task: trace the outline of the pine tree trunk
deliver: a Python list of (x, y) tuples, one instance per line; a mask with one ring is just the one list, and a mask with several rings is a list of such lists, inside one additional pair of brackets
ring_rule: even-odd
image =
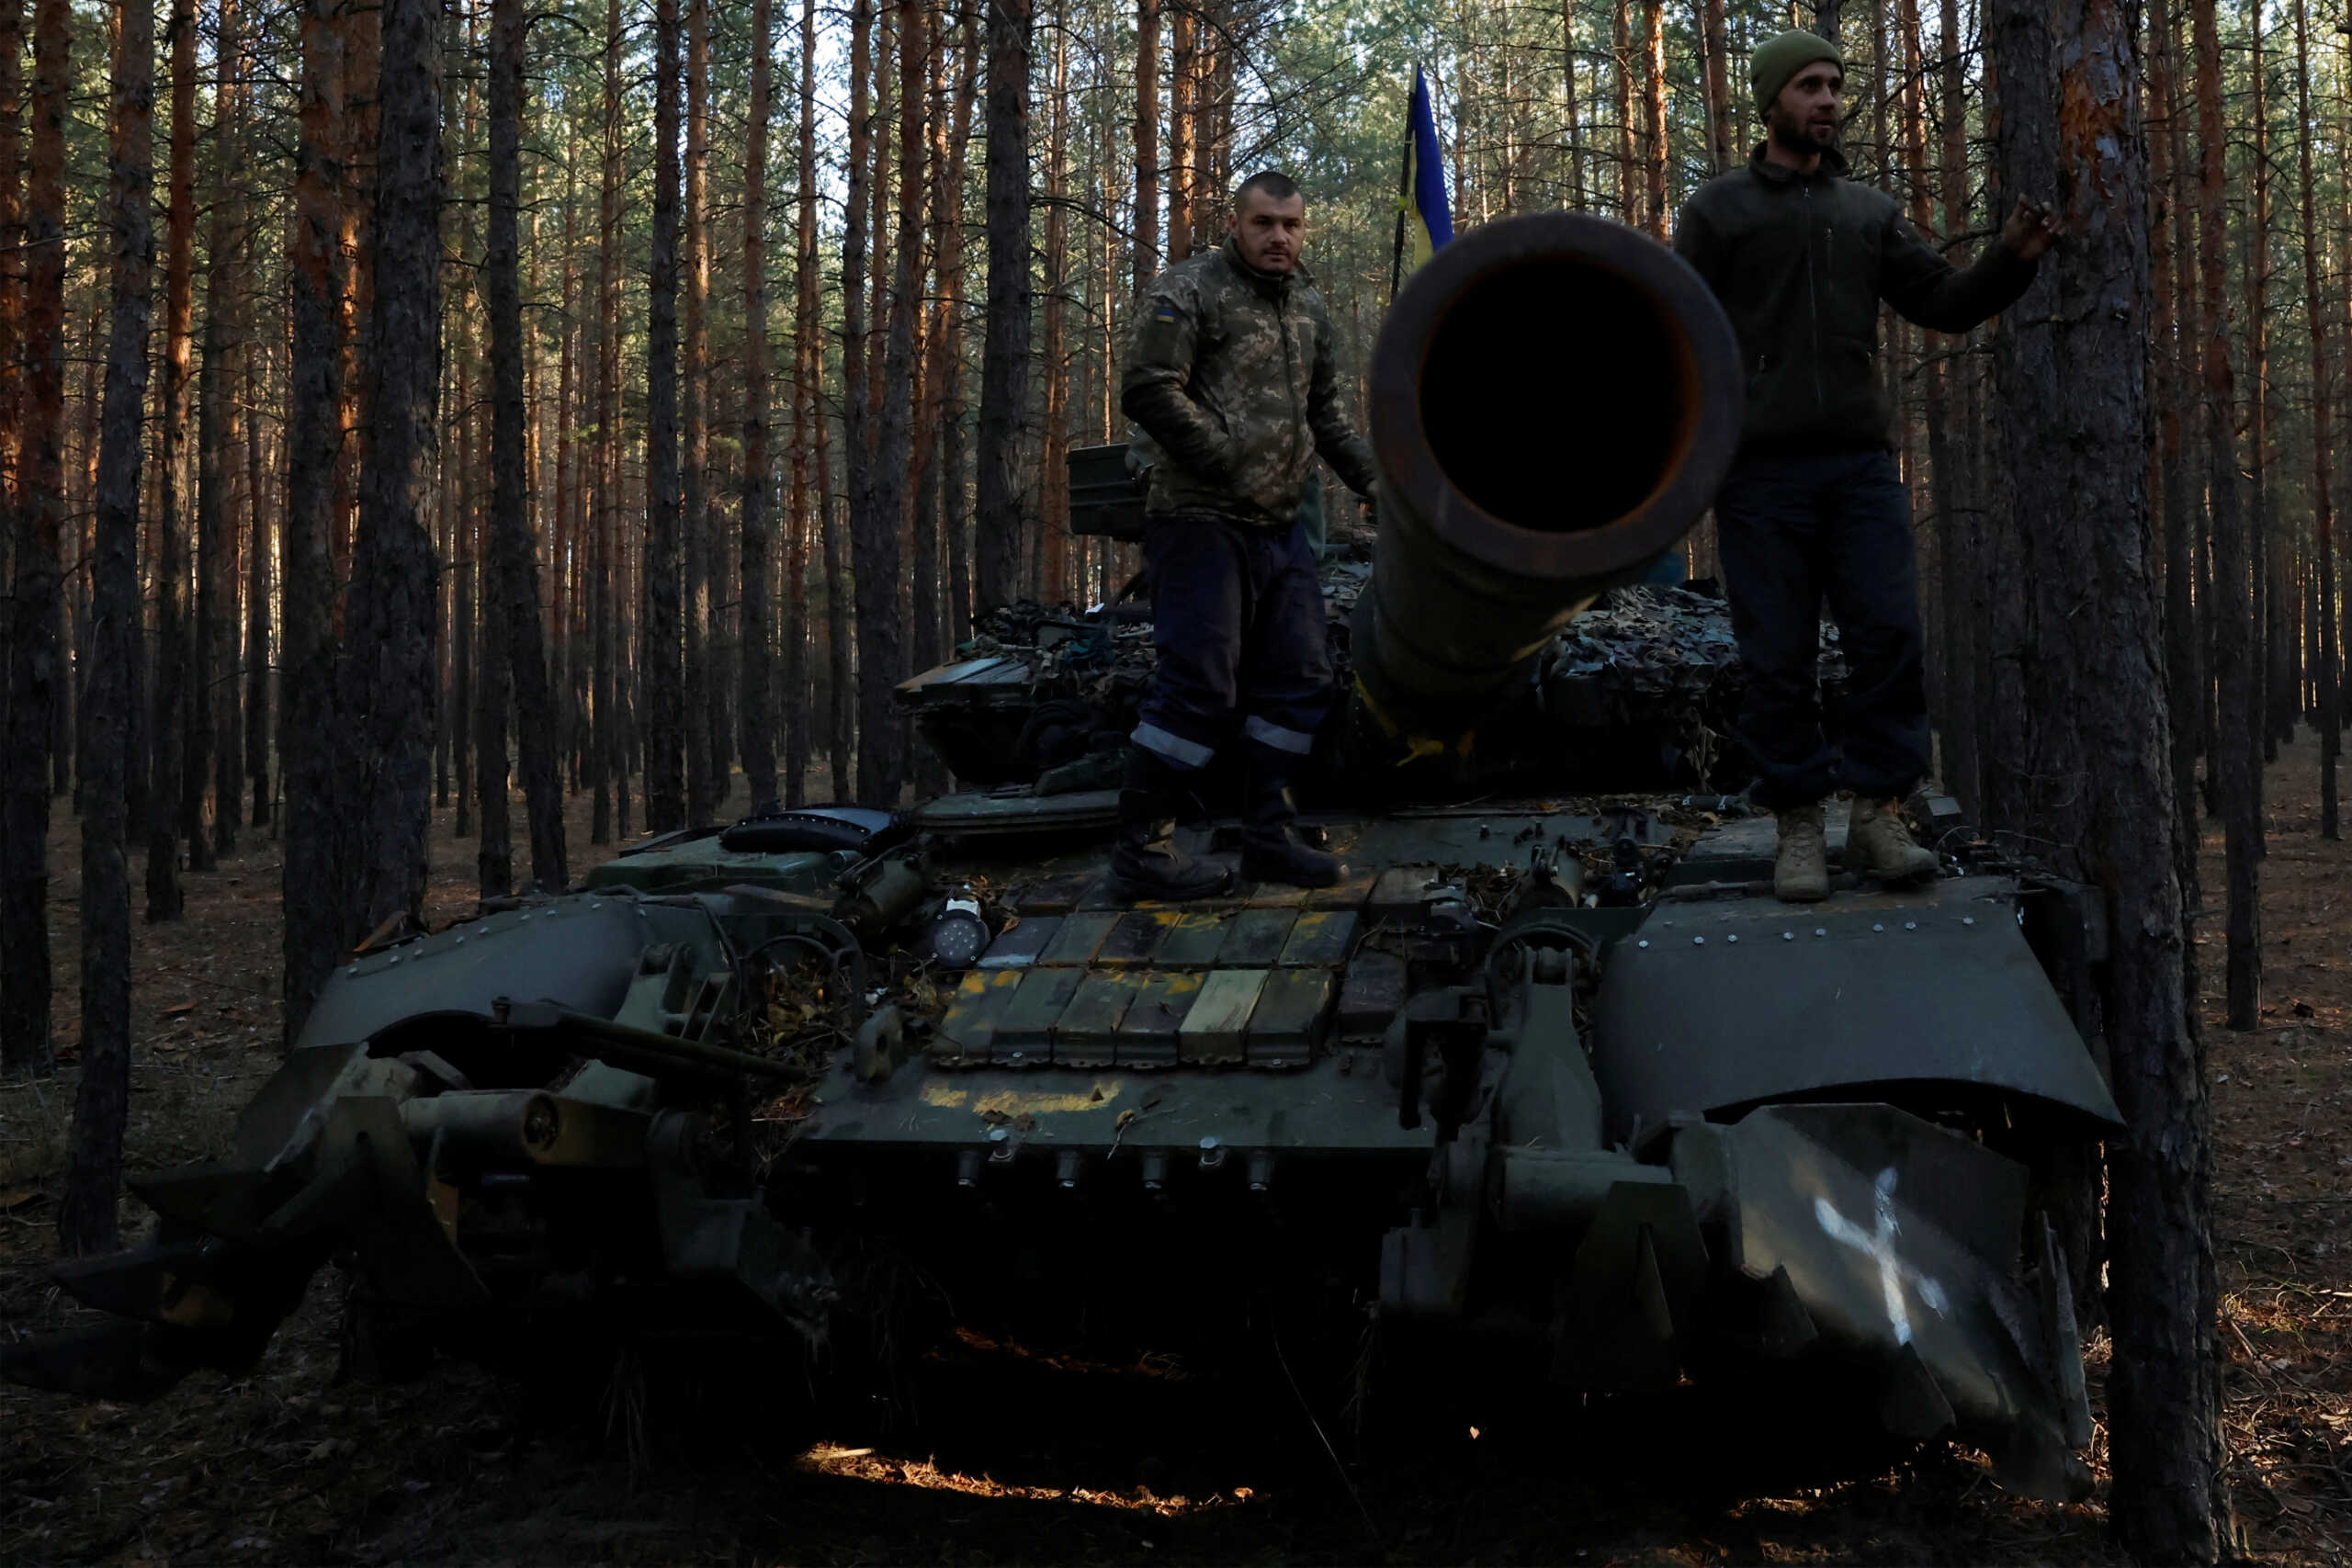
[(292, 333), (287, 393), (288, 501), (281, 524), (283, 649), (279, 690), (284, 909), (283, 1043), (290, 1050), (325, 979), (345, 947), (350, 849), (338, 761), (346, 739), (340, 731), (334, 677), (336, 584), (333, 558), (341, 391), (344, 265), (337, 126), (342, 111), (342, 30), (336, 24), (334, 0), (306, 0), (301, 17), (301, 98), (290, 254)]
[(965, 388), (965, 192), (971, 116), (978, 73), (980, 49), (973, 10), (966, 7), (960, 30), (958, 72), (948, 151), (948, 205), (942, 223), (938, 265), (944, 338), (940, 398), (941, 451), (940, 455), (941, 525), (947, 548), (947, 634), (950, 646), (959, 646), (970, 637), (973, 592), (965, 476), (967, 442)]
[[(264, 422), (258, 415), (263, 378), (258, 365), (266, 352), (253, 336), (245, 338), (240, 366), (245, 407), (255, 413), (247, 423), (245, 446), (248, 549), (247, 554), (243, 773), (252, 788), (250, 824), (258, 830), (272, 822), (269, 758), (271, 671), (274, 664), (271, 638), (271, 562), (274, 558), (268, 499), (273, 492), (264, 486)], [(243, 266), (248, 276), (254, 274), (262, 253), (254, 225), (243, 224)]]
[[(1160, 24), (1160, 0), (1136, 0), (1137, 31), (1134, 72), (1135, 112), (1133, 135), (1135, 151), (1133, 215), (1135, 293), (1139, 297), (1158, 272), (1160, 238), (1158, 181), (1159, 155), (1158, 84)], [(968, 90), (958, 98), (959, 113), (968, 102)]]
[(1563, 139), (1566, 176), (1563, 205), (1570, 210), (1583, 211), (1588, 209), (1582, 125), (1580, 121), (1577, 74), (1580, 54), (1576, 19), (1576, 0), (1561, 0), (1562, 68), (1564, 135)]
[[(230, 514), (231, 456), (241, 444), (239, 413), (230, 396), (231, 316), (234, 310), (230, 226), (234, 164), (236, 14), (234, 0), (216, 0), (216, 63), (219, 73), (213, 106), (215, 169), (207, 244), (208, 260), (203, 356), (198, 389), (198, 599), (189, 750), (191, 776), (213, 785), (213, 824), (201, 865), (209, 869), (218, 854), (233, 851), (238, 818), (235, 630), (234, 523)], [(191, 840), (191, 864), (197, 864), (197, 841)]]
[(680, 544), (681, 511), (678, 416), (679, 172), (679, 0), (656, 0), (655, 109), (652, 227), (647, 350), (647, 517), (638, 668), (645, 742), (645, 824), (648, 831), (667, 831), (685, 825), (684, 707)]
[(714, 767), (712, 696), (720, 684), (710, 677), (713, 537), (708, 483), (708, 329), (709, 254), (707, 202), (709, 0), (687, 0), (686, 102), (684, 186), (684, 375), (681, 395), (684, 446), (682, 497), (684, 685), (682, 689), (686, 823), (704, 824), (715, 820), (725, 792), (725, 775)]
[[(1928, 376), (1926, 399), (1937, 536), (1940, 618), (1944, 630), (1941, 770), (1947, 785), (1980, 822), (1984, 794), (1977, 759), (1976, 626), (1967, 611), (1966, 581), (1975, 570), (1977, 531), (1973, 520), (1973, 494), (1966, 468), (1968, 443), (1954, 437), (1953, 416), (1958, 406), (1959, 362), (1947, 356)], [(1957, 0), (1940, 0), (1939, 49), (1941, 121), (1939, 181), (1943, 234), (1955, 237), (1967, 231), (1969, 192), (1966, 143), (1964, 56)], [(1964, 336), (1947, 346), (1956, 353), (1967, 341)]]
[(1668, 159), (1663, 0), (1643, 0), (1640, 40), (1642, 89), (1642, 159), (1645, 182), (1644, 223), (1650, 233), (1662, 241), (1666, 236), (1668, 219)]
[(1071, 592), (1068, 567), (1069, 356), (1066, 324), (1069, 263), (1065, 200), (1068, 165), (1069, 72), (1069, 0), (1056, 0), (1053, 17), (1054, 59), (1046, 173), (1046, 217), (1043, 258), (1043, 387), (1039, 474), (1040, 497), (1039, 520), (1042, 565), (1036, 596), (1048, 607), (1061, 604)]
[(396, 918), (421, 920), (426, 875), (434, 708), (435, 558), (426, 528), (438, 442), (441, 164), (440, 87), (434, 0), (383, 0), (373, 224), (374, 272), (367, 364), (372, 383), (366, 400), (369, 420), (341, 679), (346, 744), (356, 754), (358, 784), (350, 810), (362, 840), (349, 906), (362, 932)]
[(2163, 495), (2167, 687), (2177, 722), (2172, 734), (2174, 792), (2182, 818), (2177, 836), (2185, 858), (2180, 872), (2185, 899), (2196, 900), (2196, 761), (2199, 682), (2192, 545), (2196, 525), (2179, 412), (2188, 400), (2182, 372), (2186, 344), (2195, 337), (2191, 297), (2180, 284), (2193, 250), (2190, 208), (2185, 181), (2186, 146), (2180, 114), (2177, 38), (2167, 0), (2150, 0), (2149, 23), (2151, 44), (2147, 93), (2152, 113), (2162, 114), (2164, 125), (2151, 135), (2151, 186), (2171, 222), (2157, 222), (2151, 237), (2158, 457)]
[[(874, 41), (874, 0), (853, 0), (846, 193), (841, 255), (842, 304), (841, 423), (843, 443), (850, 570), (855, 573), (865, 556), (865, 536), (873, 528), (873, 448), (867, 276), (874, 127), (870, 93), (881, 72)], [(842, 592), (850, 583), (830, 565), (828, 591), (829, 616), (837, 628), (846, 628), (849, 606)], [(854, 694), (862, 689), (845, 657), (836, 663), (837, 710), (846, 716), (856, 704)], [(834, 773), (837, 798), (853, 799), (871, 782), (864, 773), (865, 737), (858, 736), (858, 774)], [(859, 648), (864, 650), (863, 612), (869, 589), (862, 581), (856, 583)], [(852, 736), (850, 718), (840, 720), (845, 748)], [(848, 638), (836, 629), (836, 646), (845, 646)]]
[(2216, 675), (2221, 722), (2209, 762), (2218, 776), (2217, 798), (2225, 833), (2227, 875), (2227, 994), (2230, 1028), (2249, 1030), (2258, 1023), (2260, 993), (2259, 808), (2254, 780), (2257, 757), (2246, 726), (2256, 702), (2245, 521), (2242, 515), (2225, 276), (2224, 209), (2227, 146), (2222, 108), (2223, 87), (2213, 0), (2192, 0), (2197, 54), (2200, 152), (2200, 276), (2207, 333), (2202, 358), (2213, 558)]
[(186, 463), (192, 294), (195, 11), (192, 0), (174, 0), (169, 28), (172, 59), (172, 125), (167, 206), (163, 359), (156, 434), (154, 582), (156, 602), (152, 716), (149, 728), (148, 840), (145, 919), (151, 922), (178, 919), (185, 901), (178, 876), (178, 841), (187, 839), (193, 870), (201, 837), (199, 767), (187, 750), (192, 717), (189, 634), (183, 593), (188, 569)]
[(1637, 195), (1640, 188), (1639, 166), (1635, 148), (1634, 91), (1634, 52), (1630, 8), (1635, 0), (1612, 0), (1612, 67), (1613, 111), (1617, 121), (1615, 190), (1618, 220), (1631, 224), (1639, 223)]
[[(510, 670), (532, 858), (532, 884), (543, 893), (560, 892), (568, 880), (553, 711), (547, 673), (537, 557), (525, 508), (526, 487), (523, 359), (525, 351), (517, 260), (526, 18), (522, 0), (492, 0), (489, 146), (490, 206), (486, 266), (492, 360), (491, 558), (502, 636), (486, 636), (485, 669), (503, 664)], [(503, 703), (493, 724), (484, 727), (495, 748), (485, 747), (485, 763), (496, 765), (499, 789), (504, 788)], [(511, 860), (503, 869), (484, 864), (483, 893), (491, 896), (491, 872), (503, 869), (511, 886)]]
[(2058, 849), (2060, 871), (2103, 888), (2113, 902), (2113, 943), (2098, 1019), (2129, 1131), (2109, 1147), (2110, 1319), (2117, 1347), (2109, 1387), (2115, 1476), (2110, 1518), (2125, 1547), (2144, 1562), (2212, 1561), (2221, 1498), (2215, 1273), (2211, 1232), (2209, 1122), (2203, 1056), (2184, 978), (2184, 907), (2176, 875), (2164, 682), (2145, 489), (2146, 212), (2129, 15), (2071, 0), (2052, 15), (2041, 0), (1997, 0), (1987, 14), (2000, 101), (1998, 140), (2003, 192), (2061, 192), (2069, 232), (1997, 339), (2003, 457), (2013, 476), (2036, 656), (2024, 671), (2030, 722), (2008, 738), (2010, 772), (2030, 779), (2025, 819), (2006, 823)]
[[(926, 29), (922, 0), (896, 0), (899, 52), (901, 170), (887, 338), (881, 379), (882, 400), (867, 516), (852, 530), (857, 594), (859, 723), (857, 799), (871, 804), (895, 807), (906, 773), (904, 725), (895, 710), (893, 688), (904, 675), (903, 623), (897, 607), (901, 586), (900, 532), (909, 499), (907, 478), (910, 459), (913, 387), (917, 367), (915, 333), (922, 277), (922, 107)], [(877, 51), (874, 72), (879, 80), (890, 62)]]
[[(786, 637), (786, 704), (796, 729), (787, 729), (786, 805), (804, 804), (811, 733), (820, 729), (826, 739), (831, 796), (838, 799), (842, 782), (832, 704), (833, 679), (825, 682), (827, 708), (821, 727), (817, 723), (815, 682), (807, 675), (814, 660), (813, 626), (805, 589), (807, 555), (812, 536), (830, 540), (830, 510), (822, 479), (813, 495), (809, 489), (811, 462), (824, 437), (825, 414), (820, 395), (823, 364), (819, 318), (820, 288), (814, 157), (816, 47), (815, 0), (803, 0), (800, 22), (797, 176), (792, 486), (786, 570), (792, 626)], [(833, 671), (830, 628), (838, 618), (833, 597), (839, 581), (829, 542), (820, 559), (827, 591), (827, 671)], [(788, 750), (796, 732), (802, 744), (796, 753)]]
[[(17, 525), (11, 591), (16, 608), (7, 646), (6, 755), (0, 766), (6, 791), (0, 798), (0, 1073), (48, 1074), (52, 1068), (52, 969), (48, 938), (49, 714), (67, 682), (57, 629), (64, 499), (64, 121), (71, 79), (69, 0), (36, 0), (30, 149), (26, 193), (23, 419), (17, 478), (22, 523)], [(1, 38), (13, 69), (21, 50), (21, 23)], [(4, 15), (22, 17), (13, 2)]]
[(2253, 816), (2257, 827), (2254, 847), (2256, 859), (2267, 858), (2267, 843), (2260, 830), (2265, 790), (2262, 764), (2277, 761), (2277, 745), (2264, 716), (2273, 627), (2269, 565), (2271, 525), (2268, 467), (2270, 412), (2267, 305), (2270, 274), (2268, 86), (2261, 16), (2258, 9), (2249, 17), (2250, 95), (2253, 123), (2252, 221), (2246, 239), (2246, 274), (2249, 389), (2248, 469), (2250, 507), (2246, 547), (2252, 603), (2247, 678), (2250, 698), (2242, 721), (2253, 758), (2250, 777)]
[[(913, 671), (928, 670), (941, 662), (942, 592), (940, 531), (944, 498), (941, 491), (940, 424), (946, 357), (956, 350), (944, 273), (949, 231), (960, 222), (948, 146), (950, 119), (946, 77), (949, 46), (944, 6), (926, 1), (931, 7), (926, 24), (933, 43), (929, 54), (925, 164), (928, 185), (930, 253), (940, 270), (929, 293), (930, 304), (922, 334), (922, 389), (912, 439), (913, 531), (910, 574), (911, 609), (907, 664)], [(931, 749), (918, 746), (913, 759), (918, 795), (931, 793), (943, 782)]]
[[(1198, 19), (1194, 0), (1175, 0), (1170, 38), (1170, 51), (1168, 214), (1168, 260), (1170, 265), (1192, 254), (1194, 227), (1193, 145)], [(1030, 13), (1024, 6), (1021, 17), (1023, 57), (1025, 68)], [(1023, 107), (1023, 144), (1025, 156), (1026, 101)], [(995, 14), (990, 10), (991, 37), (995, 37)], [(995, 81), (992, 51), (990, 81)]]
[[(1028, 385), (1031, 315), (1027, 93), (1033, 0), (988, 0), (986, 243), (987, 299), (978, 438), (979, 461), (975, 520), (976, 608), (984, 614), (1017, 598), (1021, 568), (1023, 432)], [(1171, 198), (1170, 256), (1182, 242)], [(1182, 39), (1189, 18), (1179, 14), (1179, 39)]]
[(96, 506), (91, 647), (86, 695), (90, 746), (83, 763), (86, 803), (82, 823), (81, 953), (81, 1070), (59, 1224), (62, 1249), (70, 1257), (111, 1251), (118, 1244), (117, 1206), (130, 1083), (130, 925), (126, 847), (130, 676), (139, 630), (135, 552), (142, 460), (141, 420), (149, 376), (147, 339), (152, 310), (153, 14), (143, 3), (121, 6), (111, 82), (107, 226), (112, 265), (111, 310)]
[[(743, 168), (744, 456), (741, 479), (738, 631), (740, 750), (752, 808), (764, 810), (776, 803), (776, 704), (771, 683), (772, 660), (767, 592), (771, 536), (766, 507), (769, 491), (769, 382), (765, 274), (766, 169), (771, 114), (772, 17), (769, 0), (752, 0), (748, 151)], [(795, 661), (788, 655), (784, 718), (786, 776), (798, 779), (804, 768), (805, 724)], [(798, 622), (797, 598), (788, 601)], [(797, 532), (797, 518), (786, 525)]]
[(618, 244), (622, 108), (621, 60), (623, 32), (619, 0), (607, 0), (603, 79), (604, 115), (599, 218), (596, 443), (594, 462), (594, 519), (588, 612), (592, 647), (591, 738), (593, 792), (591, 844), (613, 842), (613, 782), (620, 762), (618, 726), (616, 721), (614, 553), (620, 502), (619, 388), (620, 367)]

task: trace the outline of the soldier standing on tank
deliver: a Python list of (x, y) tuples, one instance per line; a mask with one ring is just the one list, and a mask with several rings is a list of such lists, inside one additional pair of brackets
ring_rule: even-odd
[(1202, 770), (1238, 730), (1246, 762), (1242, 873), (1249, 877), (1302, 886), (1330, 886), (1341, 873), (1336, 858), (1300, 840), (1291, 791), (1329, 705), (1332, 677), (1317, 566), (1300, 519), (1302, 493), (1318, 453), (1353, 491), (1370, 495), (1376, 477), (1371, 453), (1340, 405), (1329, 318), (1298, 259), (1305, 232), (1305, 200), (1290, 177), (1265, 171), (1237, 190), (1227, 241), (1164, 271), (1141, 303), (1122, 389), (1122, 409), (1137, 428), (1134, 460), (1148, 470), (1146, 556), (1159, 661), (1131, 738), (1113, 870), (1129, 896), (1180, 900), (1222, 892), (1230, 876), (1224, 865), (1186, 856), (1173, 843), (1173, 825)]
[[(1931, 764), (1909, 498), (1890, 448), (1890, 407), (1878, 358), (1878, 303), (1932, 331), (1964, 333), (2019, 299), (2059, 231), (2046, 208), (2021, 198), (1993, 245), (1964, 272), (1927, 246), (1887, 194), (1847, 180), (1838, 147), (1843, 67), (1835, 45), (1804, 31), (1783, 31), (1752, 51), (1749, 85), (1768, 134), (1745, 168), (1715, 177), (1691, 197), (1676, 223), (1675, 248), (1713, 289), (1738, 334), (1747, 400), (1740, 449), (1714, 502), (1733, 626), (1750, 680), (1739, 728), (1762, 773), (1756, 797), (1780, 819), (1774, 891), (1786, 901), (1817, 901), (1829, 892), (1821, 801), (1836, 787), (1853, 793), (1847, 866), (1899, 881), (1932, 874), (1938, 862), (1905, 829), (1899, 807)], [(1818, 615), (1825, 594), (1839, 626), (1849, 672), (1840, 734), (1825, 735), (1817, 693)]]

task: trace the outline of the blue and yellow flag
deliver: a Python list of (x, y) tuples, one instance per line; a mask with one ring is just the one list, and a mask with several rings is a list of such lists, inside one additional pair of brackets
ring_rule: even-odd
[(1423, 72), (1417, 66), (1411, 97), (1400, 182), (1397, 222), (1391, 290), (1400, 286), (1403, 273), (1427, 262), (1437, 248), (1452, 240), (1453, 229), (1440, 147), (1430, 96)]

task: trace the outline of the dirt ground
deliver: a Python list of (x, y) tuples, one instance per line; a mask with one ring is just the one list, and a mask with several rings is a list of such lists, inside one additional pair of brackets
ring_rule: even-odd
[[(974, 1342), (956, 1346), (924, 1370), (922, 1419), (887, 1440), (835, 1431), (745, 1398), (665, 1399), (606, 1368), (576, 1412), (553, 1412), (492, 1375), (447, 1361), (400, 1387), (338, 1382), (338, 1292), (323, 1277), (250, 1378), (198, 1373), (151, 1406), (83, 1405), (0, 1388), (0, 1562), (1484, 1562), (1585, 1563), (2104, 1562), (2104, 1427), (2090, 1454), (2103, 1494), (2075, 1507), (2021, 1502), (1995, 1488), (1982, 1455), (1939, 1445), (1891, 1463), (1819, 1459), (1789, 1409), (1681, 1391), (1667, 1400), (1571, 1402), (1534, 1428), (1435, 1430), (1371, 1457), (1326, 1437), (1275, 1371), (1247, 1377), (1177, 1366), (1072, 1367)], [(2317, 840), (2314, 753), (2306, 744), (2269, 772), (2265, 1026), (2241, 1034), (2220, 1026), (2219, 836), (2208, 838), (2200, 933), (2215, 1108), (2232, 1490), (2245, 1553), (2265, 1563), (2341, 1562), (2352, 1555), (2352, 849)], [(137, 930), (132, 1119), (126, 1161), (134, 1168), (199, 1159), (223, 1146), (233, 1114), (277, 1064), (279, 857), (267, 835), (250, 832), (217, 872), (189, 878), (187, 919)], [(44, 1279), (74, 1062), (53, 1080), (0, 1083), (0, 1337), (26, 1336), (66, 1321), (72, 1309)], [(77, 854), (70, 818), (52, 836), (61, 1040), (74, 1042)], [(434, 919), (470, 909), (474, 847), (435, 818)], [(572, 865), (594, 864), (584, 796), (571, 803)]]

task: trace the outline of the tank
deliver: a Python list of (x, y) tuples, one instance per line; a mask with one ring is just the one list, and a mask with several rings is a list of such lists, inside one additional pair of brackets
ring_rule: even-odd
[[(91, 1398), (151, 1396), (196, 1366), (247, 1366), (330, 1258), (350, 1279), (348, 1347), (359, 1369), (391, 1373), (436, 1350), (526, 1368), (591, 1342), (729, 1344), (864, 1382), (956, 1325), (1035, 1343), (1102, 1340), (1237, 1357), (1273, 1324), (1316, 1388), (1346, 1387), (1372, 1342), (1380, 1383), (1413, 1395), (1485, 1379), (1538, 1401), (1747, 1379), (1851, 1406), (1899, 1440), (1958, 1437), (1989, 1450), (2005, 1484), (2043, 1497), (2075, 1494), (2091, 1427), (2052, 1174), (2119, 1120), (2071, 1005), (2104, 955), (2104, 904), (1980, 845), (1939, 801), (1922, 807), (1942, 874), (1908, 889), (1840, 874), (1828, 902), (1796, 909), (1770, 897), (1770, 821), (1673, 801), (1570, 795), (1509, 731), (1553, 686), (1577, 610), (1641, 575), (1700, 515), (1736, 439), (1740, 389), (1730, 332), (1697, 279), (1664, 248), (1613, 223), (1546, 214), (1468, 233), (1414, 276), (1379, 340), (1370, 410), (1385, 491), (1376, 558), (1346, 621), (1351, 660), (1313, 824), (1349, 867), (1334, 888), (1256, 886), (1175, 908), (1111, 895), (1100, 793), (1016, 783), (894, 810), (820, 807), (649, 840), (567, 892), (353, 956), (217, 1162), (130, 1179), (159, 1220), (141, 1247), (58, 1269), (63, 1288), (110, 1315), (63, 1336), (0, 1348), (7, 1378)], [(1601, 367), (1552, 385), (1488, 370), (1506, 344), (1534, 364)], [(1100, 638), (1105, 668), (1134, 630), (1098, 618), (1057, 641)], [(1184, 830), (1203, 853), (1232, 845), (1215, 814)], [(1603, 304), (1552, 325), (1566, 297)]]

